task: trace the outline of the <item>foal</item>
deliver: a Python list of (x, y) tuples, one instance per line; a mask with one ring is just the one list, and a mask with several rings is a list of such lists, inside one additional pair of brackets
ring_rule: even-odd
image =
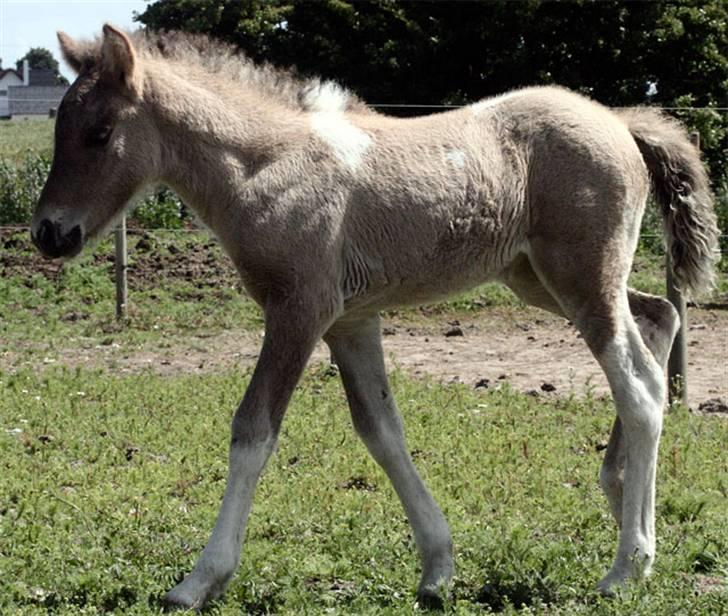
[(616, 113), (571, 92), (554, 87), (526, 89), (434, 116), (400, 120), (371, 112), (350, 93), (329, 82), (300, 81), (282, 72), (254, 65), (206, 38), (172, 33), (128, 35), (107, 25), (100, 40), (81, 43), (59, 32), (63, 55), (78, 75), (59, 108), (53, 166), (32, 221), (34, 243), (49, 257), (71, 257), (106, 229), (143, 186), (160, 180), (173, 187), (218, 236), (237, 268), (249, 293), (264, 309), (266, 332), (257, 367), (232, 423), (228, 481), (216, 525), (193, 571), (165, 596), (170, 604), (197, 608), (222, 594), (237, 566), (256, 483), (275, 444), (288, 401), (318, 339), (326, 340), (339, 366), (357, 432), (391, 480), (413, 529), (423, 566), (418, 598), (435, 601), (453, 577), (452, 541), (446, 520), (413, 466), (384, 370), (378, 311), (397, 305), (431, 301), (492, 278), (503, 281), (525, 301), (564, 316), (575, 324), (608, 377), (618, 412), (599, 478), (621, 532), (615, 562), (598, 587), (606, 592), (650, 570), (655, 553), (654, 520), (655, 469), (665, 395), (664, 367), (679, 320), (667, 301), (626, 288), (651, 179), (664, 218), (667, 244), (680, 287), (697, 293), (710, 286), (717, 231), (706, 174), (679, 124), (645, 108)]

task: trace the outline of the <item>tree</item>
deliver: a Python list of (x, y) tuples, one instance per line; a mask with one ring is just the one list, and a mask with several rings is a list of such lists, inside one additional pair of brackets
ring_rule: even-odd
[[(176, 29), (208, 33), (238, 45), (250, 57), (296, 68), (303, 74), (314, 74), (338, 80), (372, 103), (464, 103), (525, 85), (556, 83), (575, 89), (608, 105), (625, 106), (650, 103), (662, 106), (728, 106), (728, 4), (721, 0), (702, 0), (637, 2), (578, 0), (571, 2), (524, 1), (462, 2), (375, 0), (360, 2), (348, 0), (199, 0), (159, 0), (150, 4), (137, 20), (153, 29)], [(690, 126), (701, 129), (702, 143), (716, 182), (726, 182), (725, 158), (728, 153), (728, 114), (710, 110), (677, 114)], [(653, 96), (648, 96), (648, 86), (653, 83)]]
[(36, 47), (30, 49), (25, 55), (16, 62), (16, 69), (18, 73), (22, 74), (24, 60), (28, 60), (30, 69), (43, 70), (52, 70), (55, 76), (57, 85), (68, 85), (67, 79), (60, 74), (58, 61), (55, 59), (50, 51), (41, 47)]

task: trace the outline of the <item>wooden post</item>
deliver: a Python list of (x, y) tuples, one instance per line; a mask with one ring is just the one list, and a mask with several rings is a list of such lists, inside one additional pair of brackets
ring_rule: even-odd
[(126, 224), (126, 219), (124, 215), (115, 231), (115, 269), (116, 291), (116, 315), (117, 319), (122, 319), (126, 317), (127, 309), (127, 261)]
[[(680, 322), (680, 326), (675, 337), (668, 362), (668, 376), (669, 400), (670, 404), (679, 402), (688, 407), (687, 362), (687, 315), (685, 298), (675, 284), (672, 268), (671, 258), (668, 251), (667, 258), (667, 273), (666, 282), (668, 299), (678, 311)], [(691, 141), (699, 150), (700, 144), (698, 132), (692, 132), (690, 136)]]

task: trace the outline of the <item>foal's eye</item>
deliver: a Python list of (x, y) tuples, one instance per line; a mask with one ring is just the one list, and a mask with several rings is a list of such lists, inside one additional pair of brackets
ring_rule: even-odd
[(108, 126), (100, 126), (102, 127), (97, 127), (90, 130), (86, 137), (86, 144), (90, 146), (99, 147), (106, 145), (110, 138), (112, 131), (112, 127)]

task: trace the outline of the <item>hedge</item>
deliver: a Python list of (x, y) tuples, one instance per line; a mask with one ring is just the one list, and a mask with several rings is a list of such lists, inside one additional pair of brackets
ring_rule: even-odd
[[(0, 158), (0, 226), (28, 226), (50, 169), (50, 156), (31, 152), (18, 164), (12, 161)], [(166, 187), (158, 187), (143, 198), (130, 214), (131, 224), (147, 228), (162, 228), (173, 229), (183, 227), (189, 220), (189, 213), (179, 198)]]

